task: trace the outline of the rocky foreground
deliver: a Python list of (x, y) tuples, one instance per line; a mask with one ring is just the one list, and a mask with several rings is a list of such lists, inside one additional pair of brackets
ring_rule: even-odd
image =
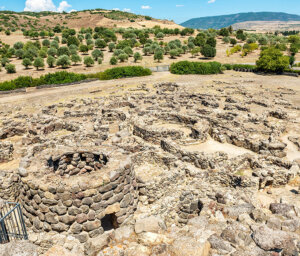
[[(174, 256), (217, 256), (221, 255), (242, 256), (297, 256), (300, 250), (300, 202), (299, 198), (300, 170), (300, 114), (299, 91), (283, 86), (271, 89), (253, 85), (253, 81), (244, 79), (243, 86), (234, 82), (214, 81), (209, 85), (198, 87), (196, 83), (173, 83), (141, 84), (126, 90), (120, 85), (121, 94), (100, 95), (90, 98), (81, 97), (45, 106), (35, 106), (37, 110), (33, 115), (19, 107), (1, 110), (0, 151), (0, 197), (6, 200), (18, 201), (22, 204), (31, 244), (8, 244), (0, 247), (1, 255), (77, 255), (101, 256), (108, 255), (141, 256), (145, 255)], [(105, 215), (115, 216), (108, 224)], [(18, 246), (24, 248), (21, 254), (17, 254)], [(98, 187), (100, 178), (103, 183)]]

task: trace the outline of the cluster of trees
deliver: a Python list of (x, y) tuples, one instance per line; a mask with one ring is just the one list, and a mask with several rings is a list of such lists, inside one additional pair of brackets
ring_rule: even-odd
[[(45, 67), (45, 60), (50, 69), (56, 66), (60, 66), (63, 68), (69, 67), (72, 63), (76, 65), (77, 64), (82, 62), (82, 57), (78, 53), (78, 51), (85, 53), (87, 52), (85, 45), (79, 45), (79, 47), (73, 44), (69, 46), (59, 46), (58, 38), (51, 42), (47, 39), (43, 40), (41, 45), (39, 41), (33, 42), (30, 41), (26, 43), (19, 42), (15, 43), (13, 47), (8, 49), (7, 53), (1, 57), (1, 65), (6, 68), (8, 73), (15, 73), (15, 66), (11, 64), (9, 58), (14, 56), (19, 59), (22, 59), (22, 64), (26, 69), (33, 65), (37, 70)], [(104, 56), (103, 52), (99, 49), (95, 48), (91, 53), (91, 56), (88, 55), (84, 57), (83, 61), (86, 66), (89, 67), (93, 65), (97, 62), (101, 64)]]

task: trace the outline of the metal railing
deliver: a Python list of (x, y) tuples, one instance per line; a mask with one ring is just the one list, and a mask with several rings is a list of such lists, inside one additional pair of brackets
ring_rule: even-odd
[(0, 244), (8, 243), (9, 242), (13, 240), (23, 239), (27, 240), (28, 238), (23, 216), (20, 204), (18, 203), (9, 202), (5, 202), (0, 205)]

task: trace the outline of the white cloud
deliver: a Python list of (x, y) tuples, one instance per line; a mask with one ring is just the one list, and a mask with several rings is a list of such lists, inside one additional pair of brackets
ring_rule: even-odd
[(126, 12), (132, 12), (130, 8), (124, 8), (123, 11)]
[(5, 8), (5, 6), (0, 6), (0, 10), (4, 10)]
[(117, 8), (113, 8), (112, 10), (119, 11), (121, 9)]
[(33, 11), (31, 12), (48, 11), (59, 12), (68, 11), (66, 10), (72, 6), (66, 1), (61, 1), (58, 7), (56, 7), (52, 0), (26, 0), (25, 5), (24, 11)]
[(215, 2), (217, 0), (209, 0), (208, 3), (210, 4)]
[(176, 7), (183, 7), (185, 6), (181, 4), (177, 4)]
[(58, 12), (62, 12), (67, 10), (67, 9), (71, 7), (72, 6), (65, 1), (61, 1), (63, 2), (60, 2), (59, 7), (57, 9)]
[(142, 4), (141, 9), (152, 9), (150, 8), (152, 7), (143, 5)]

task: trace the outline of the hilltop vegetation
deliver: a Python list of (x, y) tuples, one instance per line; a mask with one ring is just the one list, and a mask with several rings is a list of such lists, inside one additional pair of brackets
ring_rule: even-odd
[(40, 30), (42, 29), (47, 30), (58, 25), (62, 25), (70, 28), (79, 29), (82, 27), (90, 27), (94, 28), (100, 24), (105, 27), (144, 27), (149, 27), (147, 23), (149, 23), (151, 27), (158, 25), (165, 27), (176, 27), (180, 28), (182, 27), (170, 21), (155, 19), (149, 16), (137, 15), (137, 14), (115, 10), (94, 9), (92, 10), (87, 10), (69, 13), (63, 12), (64, 13), (48, 12), (22, 12), (4, 11), (0, 11), (0, 30), (8, 30), (14, 31), (26, 29), (36, 29)]
[(208, 28), (218, 29), (232, 25), (236, 23), (239, 23), (247, 21), (300, 21), (300, 16), (291, 14), (284, 13), (270, 12), (251, 12), (247, 13), (242, 13), (227, 15), (216, 16), (196, 18), (191, 19), (181, 24), (182, 26), (187, 27), (198, 29), (210, 29)]

